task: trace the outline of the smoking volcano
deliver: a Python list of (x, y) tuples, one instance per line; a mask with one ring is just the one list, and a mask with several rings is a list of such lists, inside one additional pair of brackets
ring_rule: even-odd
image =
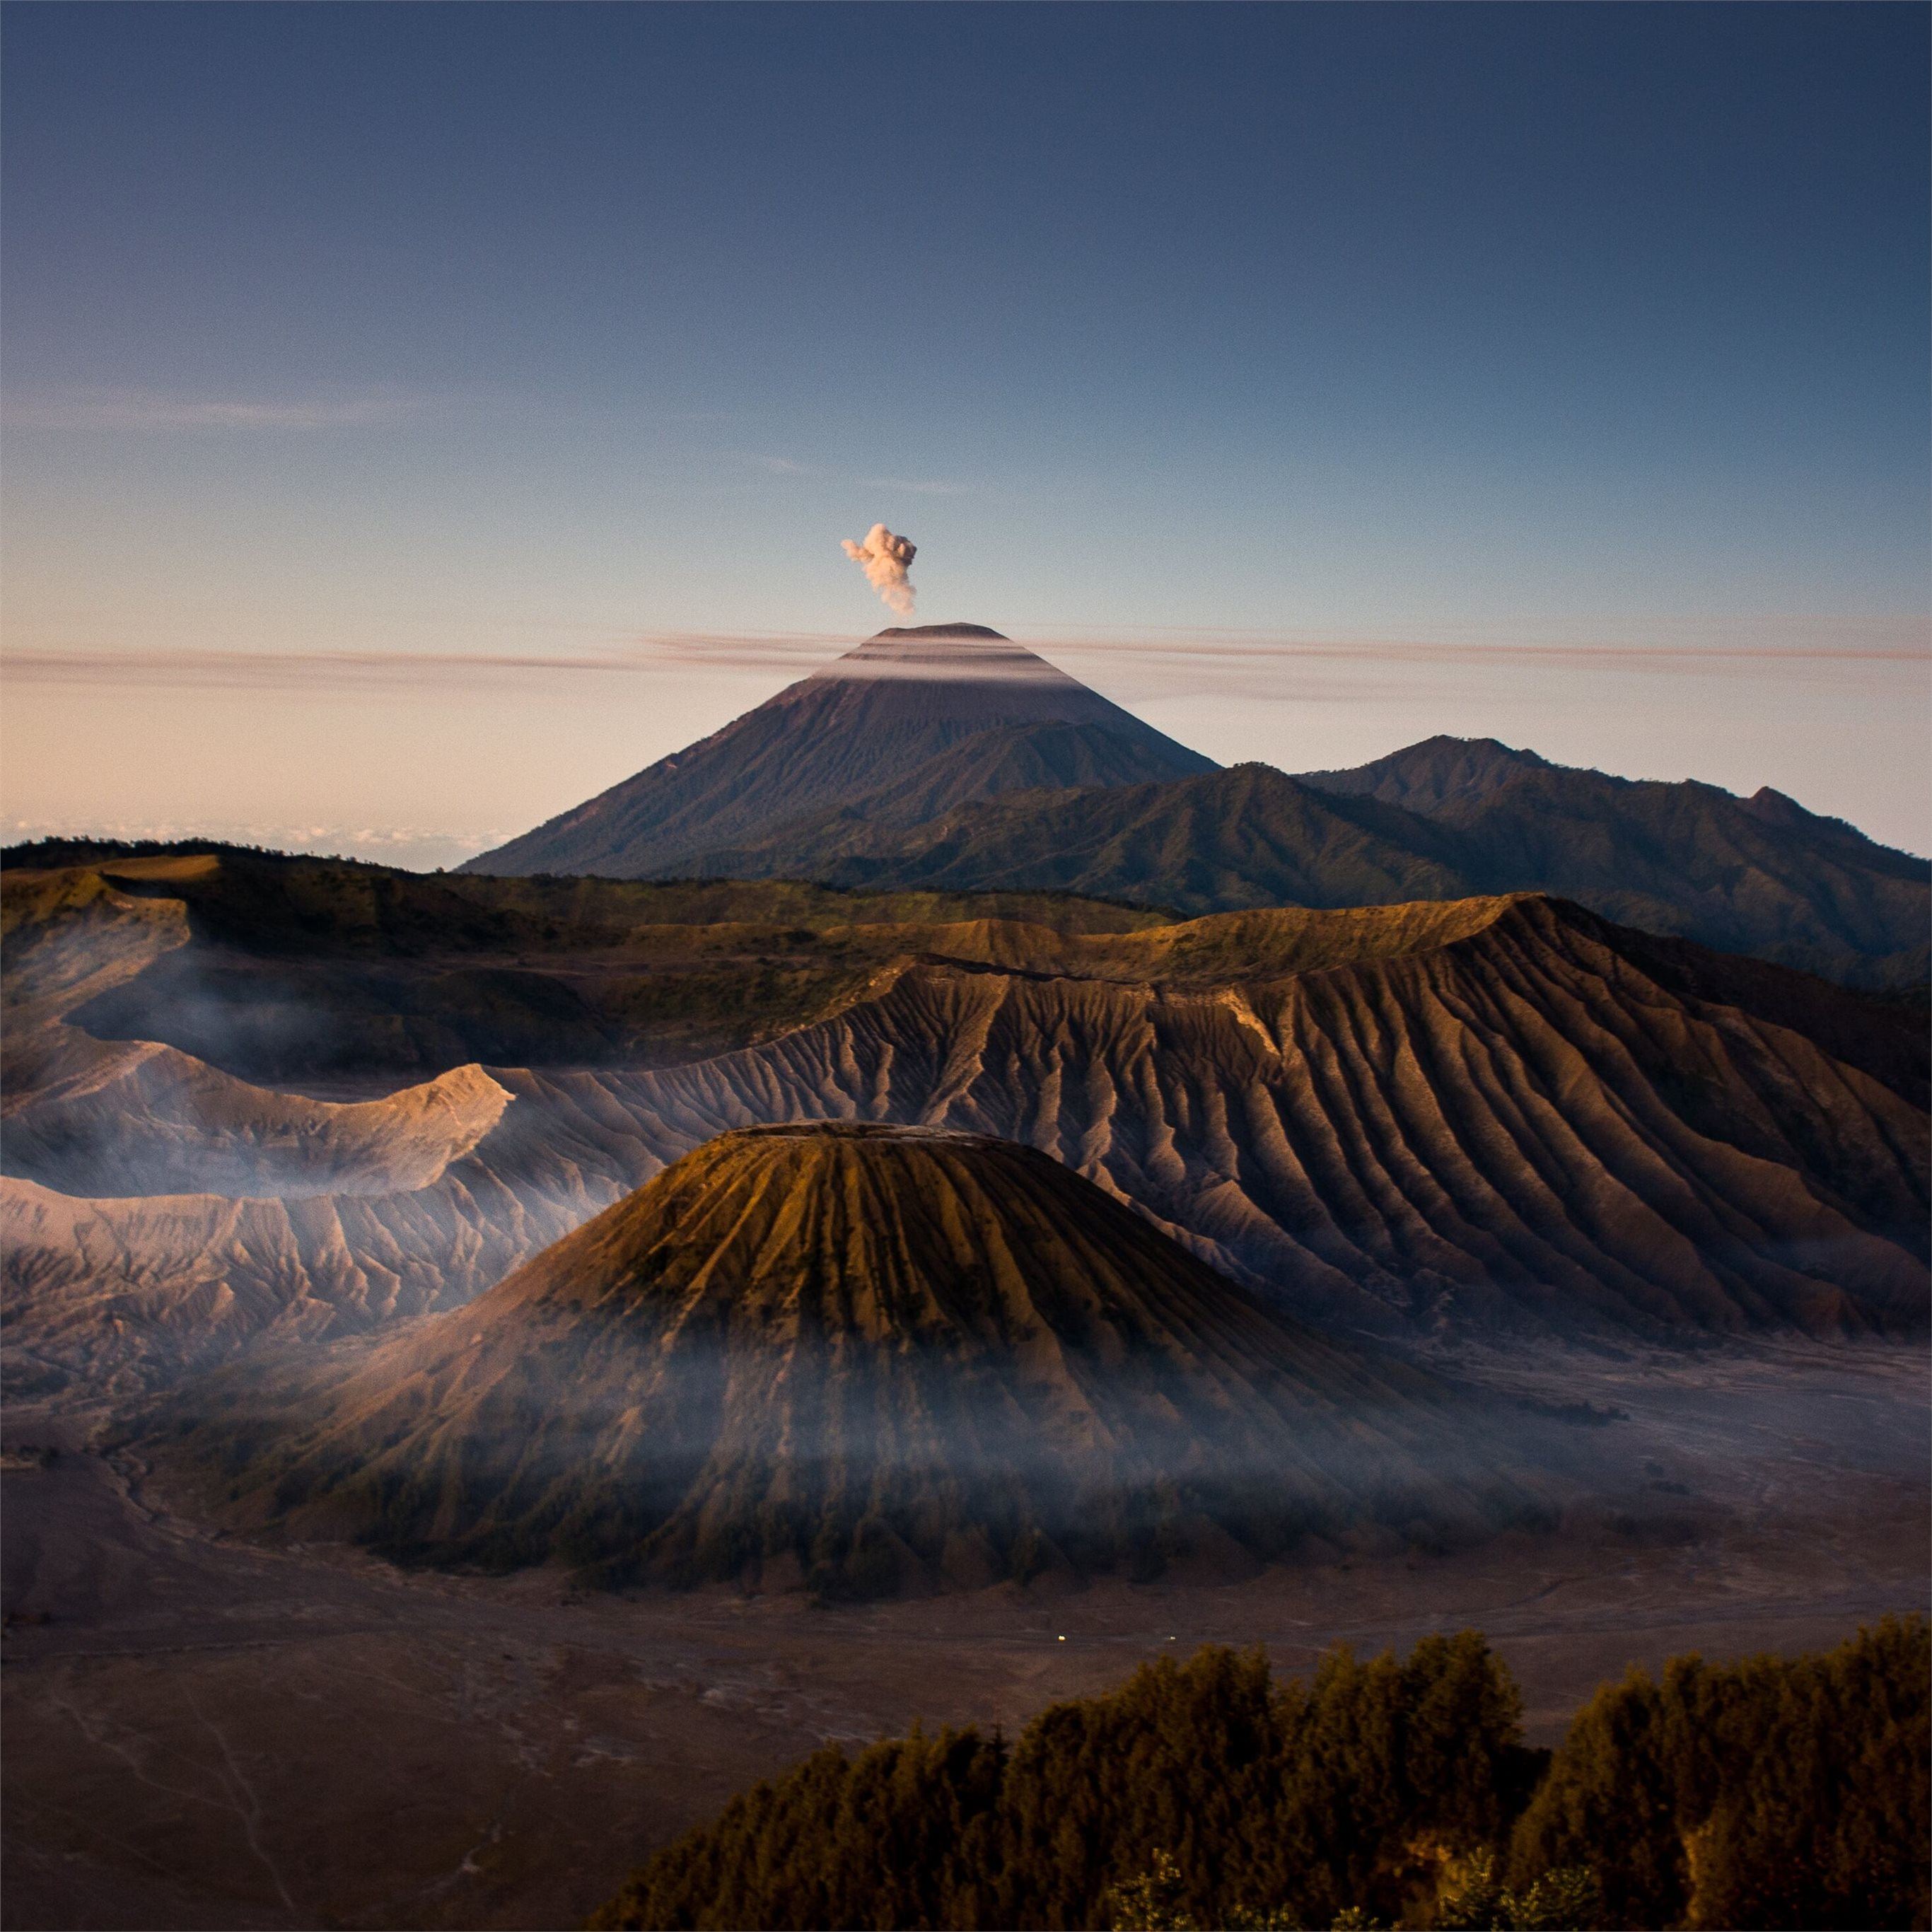
[(1029, 788), (1145, 784), (1214, 770), (1214, 761), (1178, 743), (1028, 650), (986, 626), (958, 624), (888, 628), (703, 740), (460, 868), (490, 874), (594, 874), (616, 878), (664, 878), (717, 871), (710, 854), (754, 843), (803, 817), (884, 802), (903, 811), (909, 786), (922, 808)]
[(602, 1579), (718, 1580), (861, 1595), (1113, 1566), (1150, 1575), (1176, 1558), (1242, 1563), (1288, 1552), (1306, 1534), (1438, 1540), (1533, 1507), (1478, 1422), (1414, 1370), (1318, 1336), (1259, 1305), (1096, 1186), (1030, 1148), (937, 1129), (818, 1124), (741, 1130), (714, 1139), (464, 1308), (333, 1365), (225, 1371), (184, 1394), (172, 1418), (177, 1446), (202, 1467), (232, 1520), (360, 1540), (397, 1558), (499, 1568), (556, 1558)]

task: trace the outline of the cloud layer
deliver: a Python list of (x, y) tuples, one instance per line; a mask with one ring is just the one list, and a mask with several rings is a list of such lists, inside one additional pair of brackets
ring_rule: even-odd
[[(1522, 635), (1515, 640), (1186, 631), (1164, 634), (1074, 633), (1016, 641), (1055, 662), (1178, 692), (1229, 688), (1305, 698), (1306, 672), (1318, 668), (1453, 668), (1714, 676), (1832, 677), (1932, 664), (1919, 620), (1822, 620), (1813, 624), (1771, 621), (1754, 626), (1658, 626), (1644, 639)], [(683, 673), (694, 669), (808, 675), (851, 649), (850, 637), (828, 632), (686, 632), (636, 634), (602, 650), (566, 653), (463, 652), (17, 649), (0, 656), (0, 680), (14, 684), (167, 685), (232, 688), (461, 684), (493, 677)]]

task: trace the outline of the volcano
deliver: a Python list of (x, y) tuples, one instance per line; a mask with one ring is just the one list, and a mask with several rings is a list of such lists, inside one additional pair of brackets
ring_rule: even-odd
[(946, 1130), (817, 1122), (722, 1135), (464, 1307), (332, 1366), (224, 1370), (178, 1399), (184, 1445), (244, 1521), (356, 1538), (399, 1559), (507, 1567), (554, 1558), (603, 1578), (721, 1579), (862, 1595), (1118, 1565), (1148, 1575), (1178, 1555), (1249, 1562), (1286, 1552), (1308, 1534), (1440, 1539), (1528, 1507), (1478, 1417), (1456, 1414), (1433, 1380), (1271, 1313), (1097, 1186), (1029, 1148)]
[(629, 878), (674, 877), (709, 850), (756, 844), (790, 820), (854, 802), (880, 789), (922, 789), (919, 774), (938, 764), (923, 788), (956, 802), (962, 783), (973, 797), (1024, 788), (1129, 784), (1193, 776), (1216, 767), (1023, 646), (986, 626), (959, 624), (888, 628), (703, 740), (512, 842), (469, 861), (462, 870), (493, 874), (585, 874)]

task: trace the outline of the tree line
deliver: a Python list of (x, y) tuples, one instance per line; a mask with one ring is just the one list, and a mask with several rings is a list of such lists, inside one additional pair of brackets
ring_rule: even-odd
[(1600, 1688), (1553, 1754), (1526, 1747), (1515, 1681), (1477, 1632), (1424, 1639), (1406, 1658), (1327, 1654), (1308, 1682), (1275, 1679), (1263, 1654), (1216, 1648), (1143, 1666), (1118, 1691), (1048, 1708), (1012, 1741), (973, 1729), (913, 1731), (850, 1755), (831, 1747), (732, 1800), (718, 1818), (657, 1852), (590, 1922), (593, 1928), (1118, 1928), (1122, 1932), (1372, 1927), (1869, 1928), (1928, 1925), (1932, 1634), (1918, 1617), (1887, 1619), (1831, 1652), (1711, 1666), (1694, 1655)]

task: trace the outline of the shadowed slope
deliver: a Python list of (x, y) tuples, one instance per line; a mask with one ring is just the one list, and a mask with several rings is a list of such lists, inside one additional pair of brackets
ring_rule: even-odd
[(224, 1376), (179, 1399), (194, 1452), (214, 1454), (240, 1513), (364, 1538), (392, 1555), (503, 1564), (547, 1557), (683, 1581), (710, 1576), (869, 1592), (1127, 1560), (1148, 1574), (1180, 1552), (1277, 1553), (1308, 1530), (1337, 1534), (1358, 1521), (1430, 1535), (1478, 1527), (1503, 1495), (1520, 1506), (1482, 1426), (1466, 1418), (1452, 1436), (1432, 1383), (1392, 1363), (1378, 1366), (1261, 1307), (1092, 1185), (1029, 1148), (940, 1130), (821, 1124), (737, 1132), (710, 1143), (463, 1310), (337, 1370)]
[[(981, 734), (1046, 723), (1066, 728), (1048, 764), (1076, 773), (1129, 771), (1137, 778), (1177, 776), (1212, 768), (1212, 761), (1181, 746), (1021, 646), (982, 626), (938, 626), (885, 631), (714, 734), (462, 868), (478, 873), (589, 872), (619, 878), (661, 877), (704, 869), (690, 862), (694, 854), (726, 843), (754, 838), (784, 820), (835, 806), (904, 778), (923, 764)], [(993, 758), (977, 773), (980, 782), (995, 788), (1040, 781), (1039, 759)], [(1090, 736), (1084, 752), (1066, 742)]]
[(1436, 737), (1352, 770), (1305, 773), (1300, 782), (1328, 794), (1380, 801), (1424, 814), (1453, 835), (1456, 863), (1472, 890), (1540, 890), (1562, 892), (1624, 922), (1790, 964), (1856, 983), (1903, 984), (1924, 980), (1928, 961), (1928, 868), (1925, 860), (1878, 844), (1844, 820), (1814, 814), (1768, 787), (1745, 799), (1706, 783), (1627, 780), (1598, 771), (1558, 766), (1493, 741)]
[(1925, 979), (1932, 867), (1771, 793), (1744, 800), (1706, 784), (1637, 782), (1560, 766), (1490, 742), (1438, 740), (1352, 772), (1316, 772), (1298, 779), (1256, 764), (1159, 782), (974, 796), (928, 784), (934, 811), (926, 817), (866, 801), (778, 826), (748, 844), (718, 843), (692, 858), (694, 868), (740, 877), (807, 876), (854, 887), (1066, 890), (1171, 906), (1196, 914), (1262, 905), (1340, 906), (1528, 890), (1560, 892), (1617, 920), (1866, 985), (1910, 986)]
[(842, 818), (782, 828), (762, 847), (706, 852), (705, 867), (733, 876), (813, 876), (848, 886), (1054, 890), (1141, 900), (1197, 914), (1270, 905), (1353, 906), (1420, 897), (1460, 898), (1468, 890), (1448, 854), (1449, 842), (1421, 820), (1374, 801), (1329, 799), (1264, 765), (1249, 764), (1170, 782), (1024, 794), (968, 802), (918, 825)]
[(1549, 762), (1533, 752), (1511, 748), (1492, 738), (1465, 740), (1444, 734), (1430, 738), (1358, 767), (1299, 773), (1297, 782), (1335, 795), (1371, 797), (1427, 816), (1438, 812), (1447, 806), (1489, 798), (1526, 770), (1550, 769)]
[(918, 764), (904, 776), (818, 814), (786, 820), (741, 856), (710, 848), (692, 854), (692, 866), (709, 876), (820, 876), (848, 851), (859, 856), (965, 805), (1015, 794), (1136, 786), (1172, 778), (1174, 761), (1163, 747), (1099, 725), (1046, 722), (1004, 726), (979, 732)]

